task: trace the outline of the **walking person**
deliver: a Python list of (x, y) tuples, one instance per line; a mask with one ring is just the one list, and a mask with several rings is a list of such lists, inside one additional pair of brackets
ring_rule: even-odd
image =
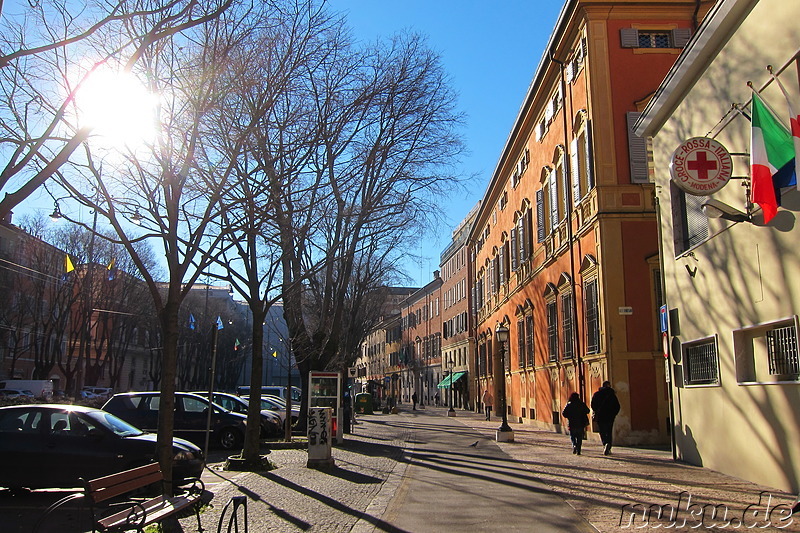
[(485, 418), (487, 421), (491, 419), (491, 413), (493, 402), (493, 398), (489, 391), (488, 387), (484, 393), (482, 398), (482, 402), (484, 406), (485, 414)]
[(418, 399), (416, 392), (415, 391), (412, 395), (412, 410), (416, 410), (416, 407)]
[(593, 395), (591, 402), (591, 407), (593, 411), (593, 417), (597, 422), (602, 444), (604, 445), (604, 455), (609, 455), (611, 451), (614, 420), (620, 410), (620, 405), (616, 394), (609, 381), (604, 381), (601, 388)]
[(589, 407), (583, 401), (578, 393), (573, 392), (570, 396), (567, 404), (562, 412), (562, 416), (568, 420), (568, 425), (572, 447), (572, 454), (581, 455), (581, 448), (587, 426), (589, 425), (589, 420), (588, 415), (590, 411)]

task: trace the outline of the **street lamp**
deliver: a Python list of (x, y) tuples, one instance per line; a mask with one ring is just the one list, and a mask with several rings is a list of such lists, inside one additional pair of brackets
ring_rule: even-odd
[(54, 209), (53, 214), (52, 212), (49, 216), (53, 222), (60, 220), (63, 216), (60, 210), (58, 203), (56, 203)]
[(506, 349), (506, 343), (509, 338), (509, 328), (502, 323), (498, 323), (495, 330), (497, 343), (499, 343), (500, 351), (500, 406), (502, 414), (502, 423), (496, 433), (496, 441), (501, 442), (513, 442), (514, 437), (512, 428), (508, 425), (507, 418), (506, 395), (505, 355)]
[(446, 364), (449, 371), (449, 404), (448, 417), (455, 417), (456, 413), (453, 406), (453, 369), (455, 365), (451, 355), (448, 359)]

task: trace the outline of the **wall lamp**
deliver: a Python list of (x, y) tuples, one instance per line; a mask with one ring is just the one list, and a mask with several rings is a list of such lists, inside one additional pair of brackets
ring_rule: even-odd
[(720, 201), (712, 199), (708, 199), (707, 201), (701, 204), (701, 208), (704, 214), (709, 218), (722, 218), (722, 219), (734, 222), (751, 222), (752, 220), (750, 215)]

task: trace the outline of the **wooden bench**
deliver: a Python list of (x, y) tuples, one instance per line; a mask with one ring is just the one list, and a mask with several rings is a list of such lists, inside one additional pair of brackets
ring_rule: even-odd
[(112, 502), (111, 500), (162, 482), (164, 478), (158, 463), (154, 463), (88, 481), (82, 480), (85, 488), (81, 493), (72, 495), (57, 502), (48, 509), (42, 518), (54, 512), (57, 508), (76, 498), (81, 498), (87, 503), (90, 510), (93, 531), (120, 531), (135, 530), (143, 533), (145, 527), (151, 524), (158, 523), (168, 517), (185, 510), (191, 509), (197, 518), (198, 532), (202, 531), (199, 513), (204, 485), (200, 479), (191, 479), (191, 485), (178, 495), (170, 497), (162, 495), (149, 498), (130, 496), (123, 500)]

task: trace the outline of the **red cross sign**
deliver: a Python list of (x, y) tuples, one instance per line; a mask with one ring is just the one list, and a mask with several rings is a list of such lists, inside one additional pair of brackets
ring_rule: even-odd
[(673, 153), (670, 165), (671, 179), (683, 190), (689, 194), (697, 196), (708, 196), (718, 191), (727, 184), (732, 175), (733, 166), (731, 156), (725, 147), (713, 138), (695, 137), (684, 141)]

